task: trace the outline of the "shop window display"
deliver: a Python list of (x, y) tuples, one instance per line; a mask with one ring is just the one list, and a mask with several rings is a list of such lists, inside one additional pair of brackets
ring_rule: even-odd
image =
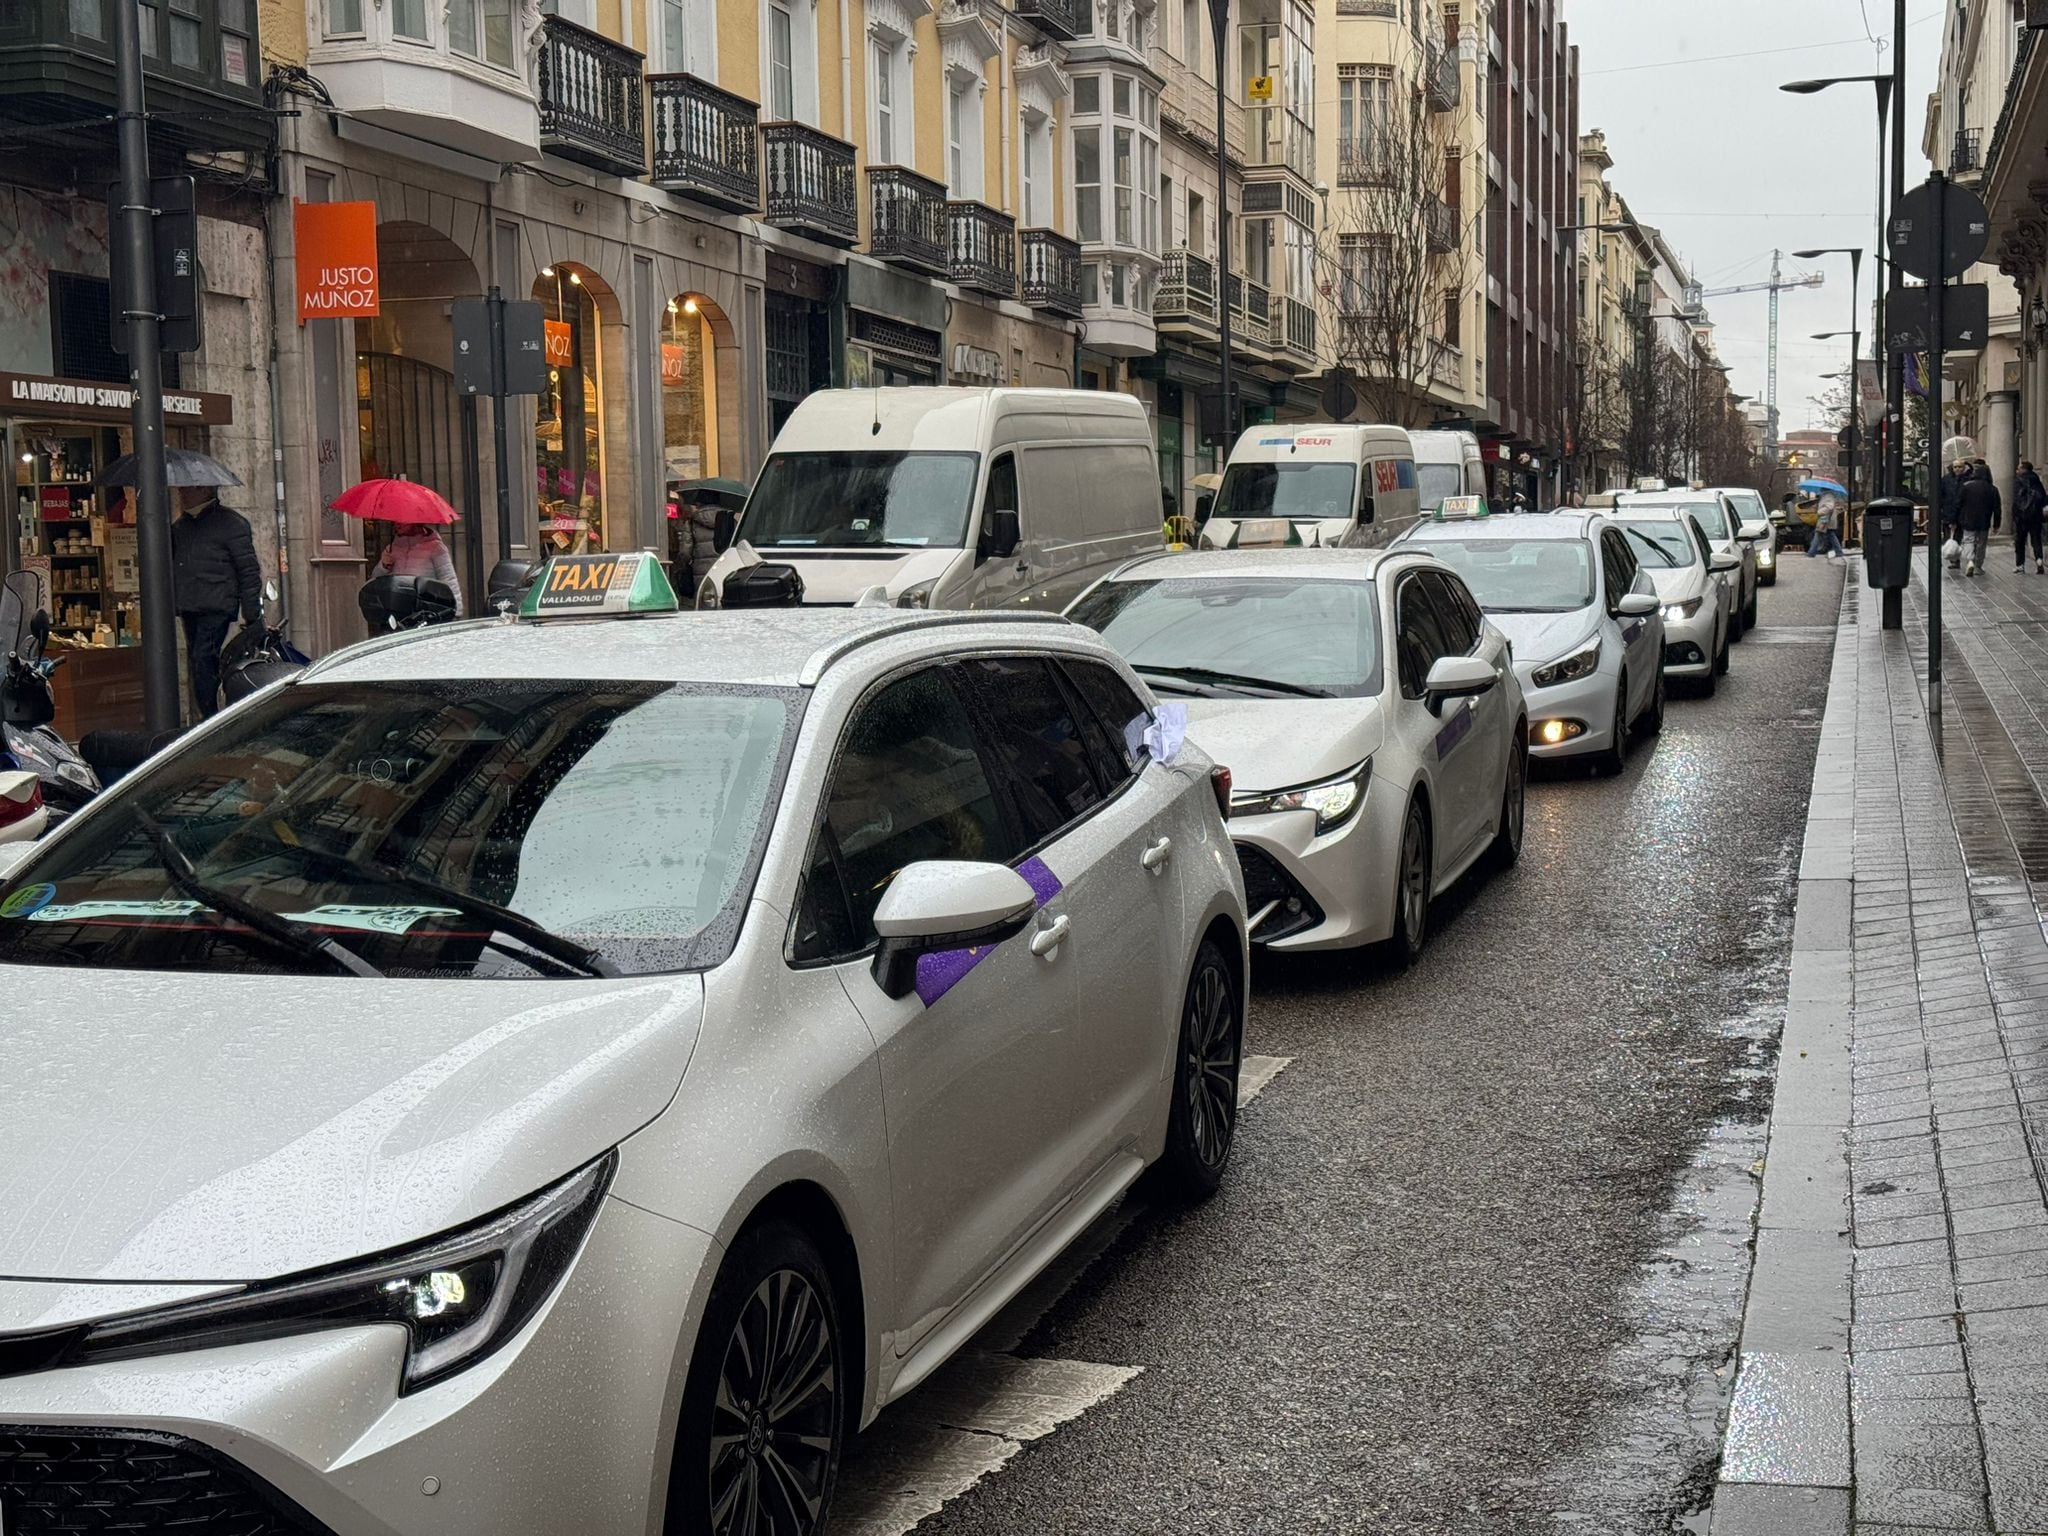
[(544, 269), (533, 290), (542, 307), (548, 368), (548, 384), (536, 403), (536, 483), (541, 547), (547, 552), (582, 552), (607, 549), (603, 479), (603, 414), (600, 318), (598, 308), (579, 271), (553, 267)]

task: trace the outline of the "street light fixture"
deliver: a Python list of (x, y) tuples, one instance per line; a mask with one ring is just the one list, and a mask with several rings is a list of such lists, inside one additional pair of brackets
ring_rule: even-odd
[[(1860, 303), (1858, 296), (1863, 249), (1859, 247), (1830, 247), (1795, 252), (1798, 258), (1811, 260), (1833, 254), (1843, 254), (1850, 258), (1852, 270), (1852, 293), (1851, 326), (1848, 330), (1814, 334), (1814, 340), (1829, 340), (1847, 336), (1851, 341), (1851, 353), (1848, 374), (1848, 407), (1845, 486), (1847, 506), (1845, 512), (1853, 510), (1861, 408), (1859, 371), (1860, 345)], [(1870, 484), (1875, 486), (1879, 480), (1874, 466)]]

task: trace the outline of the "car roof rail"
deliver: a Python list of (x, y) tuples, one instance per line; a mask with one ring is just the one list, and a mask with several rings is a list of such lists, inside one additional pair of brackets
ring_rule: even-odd
[(905, 634), (923, 630), (956, 626), (967, 627), (1021, 623), (1071, 628), (1073, 623), (1062, 614), (1043, 612), (978, 612), (942, 611), (908, 615), (898, 621), (846, 636), (814, 651), (799, 670), (798, 686), (814, 687), (829, 668), (863, 647)]

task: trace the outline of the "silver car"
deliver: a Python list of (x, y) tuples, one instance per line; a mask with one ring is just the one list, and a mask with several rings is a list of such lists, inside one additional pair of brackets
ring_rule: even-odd
[(1425, 521), (1406, 534), (1401, 545), (1430, 552), (1458, 572), (1493, 624), (1508, 638), (1529, 713), (1529, 754), (1536, 759), (1588, 758), (1601, 773), (1620, 773), (1635, 735), (1653, 736), (1661, 730), (1665, 705), (1662, 604), (1624, 533), (1600, 515), (1568, 510), (1549, 514), (1517, 514)]
[(1619, 499), (1615, 511), (1620, 514), (1639, 508), (1662, 507), (1693, 516), (1717, 553), (1734, 557), (1734, 573), (1724, 590), (1727, 613), (1727, 632), (1730, 642), (1738, 642), (1757, 621), (1758, 558), (1756, 544), (1742, 536), (1740, 514), (1722, 492), (1675, 490), (1662, 492), (1626, 493)]
[(1233, 773), (1231, 834), (1243, 864), (1252, 940), (1275, 950), (1326, 950), (1386, 941), (1397, 964), (1413, 958), (1426, 942), (1431, 901), (1487, 856), (1503, 867), (1517, 860), (1522, 838), (1528, 718), (1506, 641), (1449, 566), (1405, 544), (1387, 551), (1306, 549), (1165, 555), (1132, 562), (1090, 590), (1068, 612), (1101, 633), (1160, 695), (1187, 700), (1189, 737)]
[[(814, 1532), (825, 1522), (847, 1436), (926, 1377), (1150, 1165), (1166, 1190), (1214, 1190), (1231, 1153), (1248, 968), (1241, 884), (1208, 760), (1159, 729), (1146, 692), (1109, 648), (1066, 622), (873, 610), (463, 624), (355, 647), (213, 719), (0, 873), (0, 1448), (0, 1529), (40, 1530), (38, 1511), (89, 1497), (97, 1529), (507, 1536), (509, 1532)], [(595, 612), (617, 582), (541, 583)]]
[(1664, 670), (1666, 678), (1696, 681), (1704, 694), (1711, 695), (1730, 664), (1729, 594), (1737, 574), (1736, 557), (1715, 549), (1695, 518), (1680, 508), (1664, 505), (1644, 505), (1621, 510), (1612, 521), (1626, 536), (1663, 604)]
[(1720, 488), (1721, 493), (1733, 507), (1738, 519), (1738, 535), (1741, 540), (1754, 546), (1758, 586), (1775, 585), (1780, 542), (1779, 525), (1772, 517), (1761, 494), (1750, 487)]

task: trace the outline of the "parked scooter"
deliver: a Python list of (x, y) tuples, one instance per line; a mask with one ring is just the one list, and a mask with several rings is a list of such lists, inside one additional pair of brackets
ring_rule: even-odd
[(222, 699), (230, 706), (272, 684), (298, 674), (310, 664), (310, 659), (291, 644), (283, 627), (266, 624), (259, 626), (244, 626), (223, 649), (221, 660)]
[(53, 823), (83, 807), (100, 789), (100, 781), (80, 755), (49, 726), (57, 711), (50, 677), (62, 659), (47, 656), (48, 614), (37, 605), (40, 589), (33, 574), (15, 571), (0, 582), (0, 644), (7, 648), (0, 672), (0, 776), (12, 771), (33, 773), (48, 820)]
[(459, 617), (459, 608), (451, 587), (436, 579), (411, 576), (379, 575), (366, 582), (359, 592), (359, 608), (374, 634), (453, 621)]

